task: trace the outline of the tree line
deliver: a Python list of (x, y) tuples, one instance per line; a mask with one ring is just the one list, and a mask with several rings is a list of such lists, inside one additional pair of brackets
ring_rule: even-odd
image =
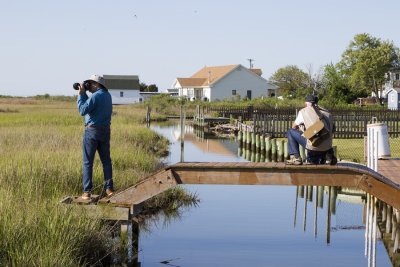
[(384, 41), (379, 38), (374, 37), (366, 33), (355, 35), (343, 53), (339, 62), (335, 63), (330, 63), (321, 68), (317, 73), (312, 73), (312, 67), (308, 67), (307, 73), (295, 65), (291, 65), (278, 69), (269, 79), (278, 86), (281, 95), (286, 98), (301, 98), (308, 94), (316, 94), (322, 99), (329, 101), (333, 104), (340, 104), (351, 103), (359, 97), (366, 97), (374, 94), (381, 105), (383, 102), (382, 96), (379, 93), (385, 83), (385, 75), (388, 71), (400, 69), (400, 55), (399, 48), (394, 45), (392, 41)]

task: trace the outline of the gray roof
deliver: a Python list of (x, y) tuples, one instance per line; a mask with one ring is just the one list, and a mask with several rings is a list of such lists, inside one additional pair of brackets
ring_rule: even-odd
[(105, 80), (105, 84), (108, 89), (120, 89), (130, 90), (128, 89), (134, 90), (138, 90), (140, 89), (139, 82), (139, 77), (136, 75), (103, 75), (103, 76)]

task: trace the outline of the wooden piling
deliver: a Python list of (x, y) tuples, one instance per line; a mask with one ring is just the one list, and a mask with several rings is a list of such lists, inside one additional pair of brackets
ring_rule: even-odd
[(260, 135), (260, 149), (261, 151), (265, 151), (265, 139), (264, 135)]
[(276, 162), (277, 152), (277, 148), (276, 139), (271, 139), (271, 160), (274, 162)]
[(251, 141), (252, 141), (251, 137), (251, 133), (247, 128), (246, 139), (246, 147), (250, 148), (251, 146)]
[(265, 137), (265, 144), (266, 158), (270, 158), (271, 150), (272, 146), (271, 145), (271, 141), (270, 137)]
[(305, 148), (301, 146), (299, 146), (299, 148), (300, 156), (303, 162), (307, 159), (306, 158)]
[(289, 152), (288, 147), (288, 142), (284, 141), (284, 157), (285, 161), (287, 159), (289, 159), (289, 154), (288, 150)]
[(278, 162), (282, 162), (284, 161), (284, 157), (283, 140), (278, 140), (276, 141), (277, 147), (277, 160)]
[(259, 151), (260, 149), (260, 136), (259, 134), (255, 134), (255, 143), (256, 151)]

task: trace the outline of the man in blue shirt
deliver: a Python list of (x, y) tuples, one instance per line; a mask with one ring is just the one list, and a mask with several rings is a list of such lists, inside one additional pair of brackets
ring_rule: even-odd
[[(85, 131), (83, 139), (83, 192), (82, 199), (87, 200), (91, 199), (91, 192), (93, 187), (92, 182), (93, 164), (96, 150), (98, 151), (102, 164), (105, 183), (106, 195), (110, 198), (114, 193), (112, 175), (112, 163), (110, 155), (110, 129), (112, 110), (112, 102), (110, 94), (105, 86), (105, 81), (103, 77), (98, 75), (92, 75), (89, 79), (80, 84), (79, 89), (79, 95), (77, 101), (77, 105), (80, 115), (85, 117)], [(93, 94), (89, 97), (86, 92), (86, 90)]]

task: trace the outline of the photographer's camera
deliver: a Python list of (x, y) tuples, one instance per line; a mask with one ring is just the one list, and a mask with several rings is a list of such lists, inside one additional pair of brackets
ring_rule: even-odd
[[(89, 90), (90, 86), (90, 83), (87, 81), (86, 80), (83, 84), (84, 89), (85, 91)], [(74, 83), (73, 85), (73, 89), (76, 90), (80, 90), (80, 83)]]

